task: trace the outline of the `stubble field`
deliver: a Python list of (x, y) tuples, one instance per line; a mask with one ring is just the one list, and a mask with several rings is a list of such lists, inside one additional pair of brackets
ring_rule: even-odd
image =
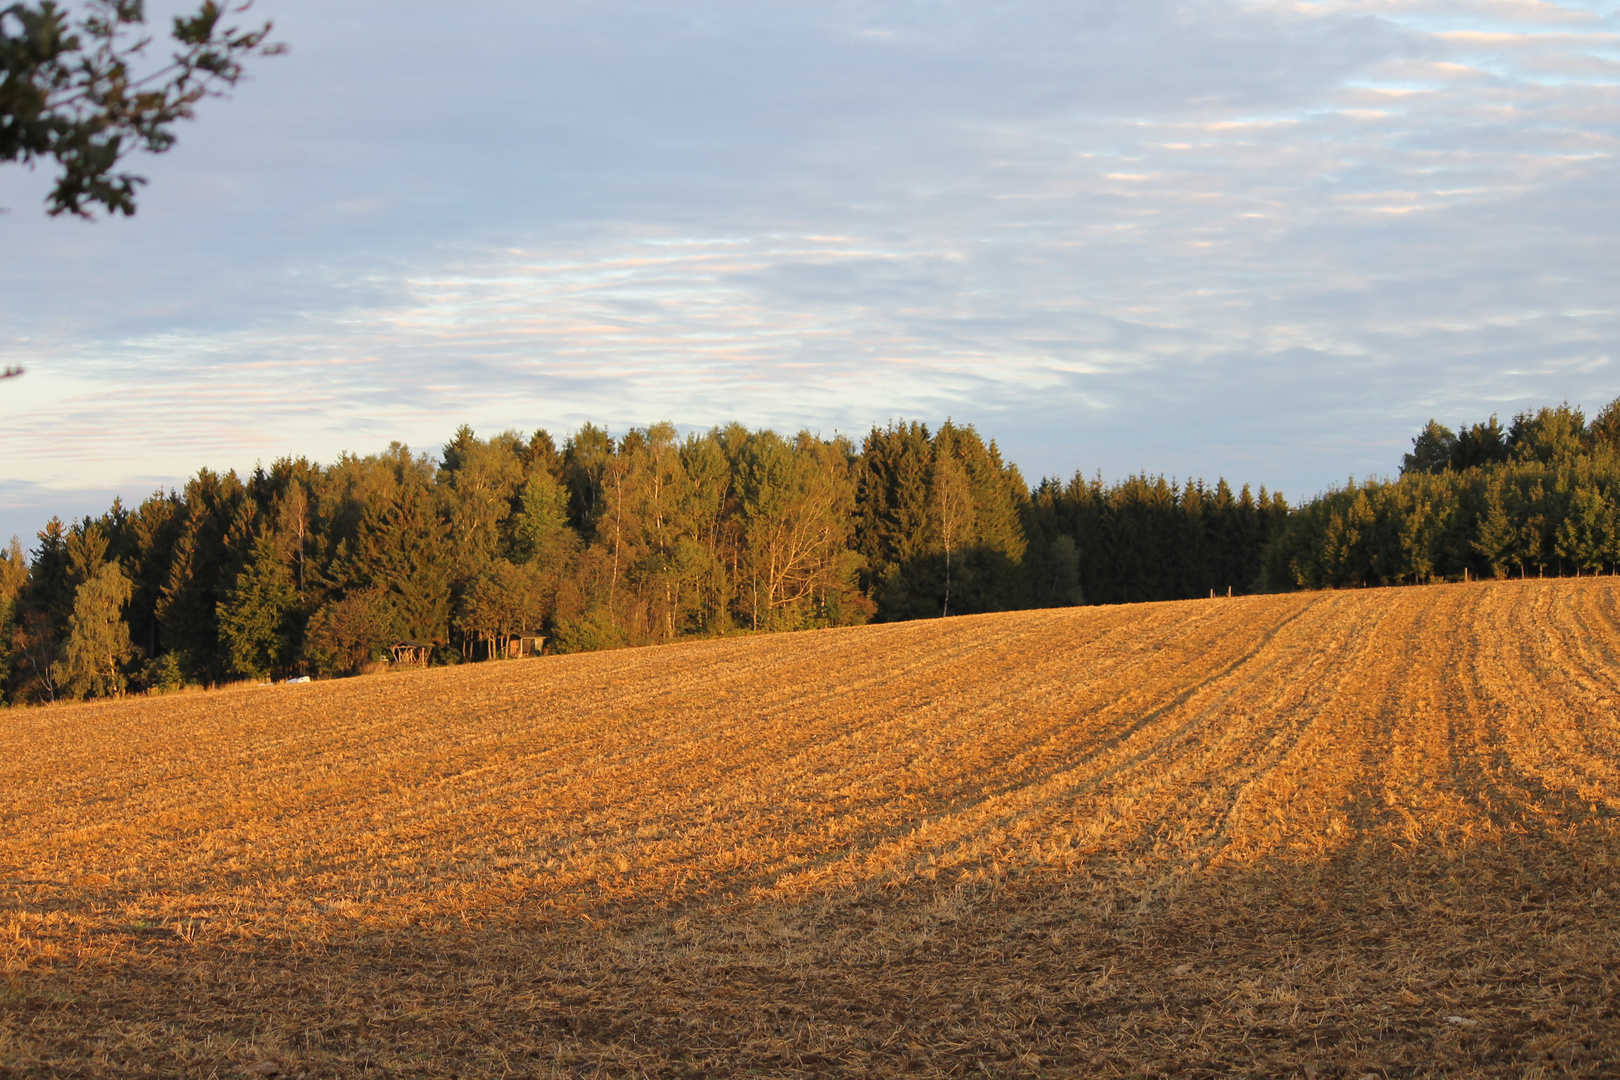
[(0, 1076), (244, 1076), (550, 1076), (1591, 1076), (1620, 1074), (1620, 582), (1580, 579), (1343, 592), (1009, 614), (489, 664), (337, 681), (0, 713)]

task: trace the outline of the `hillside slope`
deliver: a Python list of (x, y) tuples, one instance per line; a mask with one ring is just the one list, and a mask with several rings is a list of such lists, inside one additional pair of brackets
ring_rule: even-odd
[(706, 642), (318, 683), (0, 713), (0, 1075), (222, 1075), (266, 1058), (307, 1076), (816, 1073), (1034, 1075), (1485, 1075), (1620, 1070), (1615, 896), (1620, 894), (1620, 582), (1587, 579), (1342, 592), (1023, 613)]

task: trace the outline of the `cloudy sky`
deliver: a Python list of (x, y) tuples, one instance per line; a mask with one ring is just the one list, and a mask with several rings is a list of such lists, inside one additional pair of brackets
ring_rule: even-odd
[(464, 421), (479, 430), (727, 423), (857, 434), (895, 418), (973, 422), (1028, 476), (1156, 471), (1253, 481), (1305, 497), (1349, 476), (1393, 471), (1413, 431), (1433, 414), (1449, 424), (1566, 399), (1594, 410), (1620, 392), (1620, 0), (871, 0), (465, 0), (258, 0), (291, 52), (258, 62), (231, 100), (208, 102), (169, 155), (137, 162), (150, 181), (136, 218), (85, 223), (43, 215), (49, 173), (0, 168), (0, 360), (29, 370), (0, 386), (0, 530), (31, 536), (49, 514), (99, 511), (115, 492), (132, 500), (205, 466), (245, 469), (283, 455), (375, 451), (395, 439), (433, 451)]

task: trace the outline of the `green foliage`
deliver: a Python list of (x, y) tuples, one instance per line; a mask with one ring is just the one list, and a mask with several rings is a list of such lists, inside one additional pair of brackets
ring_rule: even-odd
[[(1280, 499), (1138, 477), (1119, 485), (1044, 482), (1032, 496), (1016, 468), (972, 428), (947, 422), (934, 431), (916, 423), (873, 430), (859, 449), (844, 439), (726, 427), (682, 436), (667, 422), (629, 430), (616, 438), (588, 424), (558, 448), (548, 434), (456, 432), (437, 462), (396, 443), (375, 456), (344, 455), (326, 466), (287, 457), (246, 477), (202, 469), (178, 492), (156, 493), (131, 512), (117, 502), (100, 519), (48, 523), (25, 569), (20, 551), (0, 558), (0, 611), (10, 643), (7, 690), (10, 700), (47, 701), (65, 694), (115, 692), (119, 675), (153, 691), (303, 670), (332, 676), (359, 671), (401, 640), (433, 644), (438, 662), (482, 659), (509, 633), (540, 633), (558, 653), (656, 643), (692, 636), (819, 627), (1098, 601), (1173, 598), (1252, 582), (1271, 525), (1287, 513)], [(81, 588), (110, 564), (125, 572), (132, 592), (123, 602), (124, 658), (86, 683), (82, 648), (67, 659)], [(1547, 524), (1545, 542), (1581, 555), (1609, 534), (1600, 515), (1561, 534)], [(1501, 542), (1509, 560), (1524, 542), (1514, 524)], [(1427, 546), (1427, 519), (1408, 530), (1415, 551)]]
[(1421, 473), (1438, 473), (1450, 468), (1459, 448), (1458, 438), (1452, 430), (1431, 419), (1420, 434), (1413, 441), (1413, 450), (1404, 456), (1401, 471), (1402, 475)]
[[(434, 479), (440, 488), (443, 508), (460, 576), (469, 578), (511, 546), (509, 521), (520, 491), (526, 491), (529, 482), (540, 478), (524, 476), (524, 445), (513, 433), (505, 433), (485, 442), (476, 438), (470, 427), (463, 426), (446, 448)], [(540, 523), (525, 522), (531, 529)]]
[(1495, 418), (1466, 428), (1448, 445), (1447, 430), (1431, 421), (1415, 440), (1397, 481), (1372, 480), (1331, 490), (1297, 510), (1265, 553), (1265, 579), (1274, 588), (1352, 587), (1491, 577), (1604, 572), (1620, 566), (1620, 452), (1613, 441), (1620, 424), (1619, 398), (1588, 427), (1581, 410), (1566, 404), (1517, 414), (1505, 433)]
[(598, 504), (601, 499), (604, 475), (609, 468), (617, 448), (605, 430), (587, 423), (566, 442), (562, 458), (563, 479), (570, 492), (570, 520), (574, 527), (584, 534), (598, 516)]
[(1620, 450), (1620, 398), (1616, 398), (1602, 409), (1587, 428), (1588, 439), (1594, 449), (1605, 448), (1612, 450)]
[(65, 538), (61, 521), (54, 516), (37, 535), (39, 543), (26, 570), (26, 579), (11, 606), (7, 644), (9, 648), (7, 700), (13, 702), (44, 702), (56, 700), (55, 667), (68, 609), (62, 598), (66, 588)]
[(100, 521), (86, 519), (69, 527), (54, 517), (38, 535), (39, 545), (27, 570), (27, 581), (15, 601), (11, 639), (12, 678), (9, 695), (15, 701), (52, 701), (64, 696), (84, 696), (82, 687), (76, 695), (63, 686), (64, 675), (77, 669), (65, 662), (76, 601), (82, 586), (101, 569), (109, 550), (108, 531), (122, 513), (116, 500), (113, 509)]
[(1613, 446), (1620, 430), (1620, 399), (1606, 407), (1589, 429), (1580, 410), (1566, 404), (1516, 414), (1507, 430), (1502, 428), (1494, 414), (1488, 421), (1461, 428), (1456, 433), (1432, 419), (1413, 440), (1413, 450), (1402, 458), (1401, 474), (1456, 472), (1513, 461), (1568, 465), (1599, 446)]
[(1450, 467), (1458, 471), (1470, 468), (1503, 462), (1510, 458), (1506, 432), (1494, 414), (1487, 422), (1474, 424), (1459, 431)]
[(893, 424), (868, 434), (856, 465), (856, 545), (864, 560), (862, 584), (875, 602), (879, 618), (891, 620), (1004, 610), (1027, 606), (1030, 580), (1024, 563), (1028, 545), (1023, 521), (1030, 496), (1016, 467), (1004, 464), (994, 442), (986, 445), (972, 427), (959, 427), (948, 421), (934, 435), (923, 424)]
[(1266, 576), (1278, 588), (1354, 587), (1491, 577), (1603, 572), (1620, 564), (1616, 517), (1620, 496), (1620, 457), (1605, 451), (1559, 465), (1530, 460), (1478, 467), (1460, 472), (1406, 475), (1393, 482), (1372, 480), (1329, 492), (1298, 509), (1266, 554)]
[(752, 434), (739, 455), (736, 479), (739, 525), (744, 547), (740, 568), (738, 605), (752, 629), (793, 629), (834, 624), (835, 619), (849, 619), (857, 608), (854, 600), (859, 559), (849, 546), (854, 494), (849, 446), (842, 439), (828, 444), (803, 432), (792, 445), (770, 431)]
[(1032, 604), (1043, 606), (1077, 602), (1075, 590), (1091, 604), (1187, 599), (1256, 589), (1261, 578), (1261, 554), (1268, 540), (1288, 518), (1288, 508), (1280, 493), (1254, 492), (1246, 485), (1235, 494), (1224, 478), (1211, 487), (1200, 480), (1179, 485), (1163, 477), (1135, 476), (1111, 485), (1078, 474), (1065, 485), (1049, 478), (1036, 488), (1026, 512)]
[(933, 467), (933, 439), (926, 426), (914, 422), (875, 429), (866, 438), (858, 467), (856, 525), (860, 553), (864, 556), (863, 584), (877, 602), (879, 617), (888, 620), (921, 617), (940, 613), (934, 594), (944, 592), (934, 586), (932, 568), (934, 552), (929, 538), (930, 524), (928, 479)]
[(131, 654), (128, 627), (123, 618), (123, 610), (132, 594), (131, 583), (116, 562), (108, 561), (89, 571), (76, 590), (61, 660), (57, 662), (53, 673), (62, 696), (72, 699), (121, 695), (128, 683), (123, 669)]
[[(1574, 567), (1578, 572), (1595, 573), (1620, 561), (1620, 549), (1617, 545), (1616, 523), (1616, 508), (1596, 486), (1577, 486), (1570, 494), (1564, 514), (1554, 533), (1554, 553), (1563, 561)], [(1620, 494), (1610, 485), (1609, 490)]]
[(550, 564), (566, 559), (571, 547), (572, 534), (568, 522), (569, 495), (565, 487), (547, 472), (539, 471), (527, 478), (517, 499), (517, 508), (511, 518), (509, 547), (515, 561), (526, 563), (535, 561)]
[(323, 605), (309, 620), (306, 639), (306, 656), (318, 672), (329, 675), (358, 673), (367, 663), (380, 659), (386, 646), (399, 638), (399, 619), (387, 590), (376, 586), (358, 590)]
[(205, 0), (194, 14), (175, 17), (171, 34), (175, 46), (167, 63), (143, 72), (139, 69), (151, 39), (145, 35), (144, 4), (137, 0), (88, 0), (86, 13), (76, 20), (54, 1), (18, 2), (0, 9), (0, 163), (53, 159), (61, 169), (48, 201), (52, 216), (67, 212), (87, 218), (97, 203), (110, 213), (134, 214), (136, 189), (143, 178), (113, 170), (136, 149), (159, 154), (173, 146), (175, 123), (193, 117), (195, 105), (205, 97), (218, 95), (241, 79), (245, 57), (278, 53), (282, 49), (267, 42), (271, 24), (249, 29), (225, 24), (224, 19), (247, 9)]
[(624, 628), (609, 617), (607, 612), (598, 610), (574, 617), (564, 618), (557, 623), (551, 645), (554, 651), (562, 654), (595, 651), (623, 647), (629, 644), (628, 636)]
[(1516, 461), (1556, 465), (1569, 465), (1582, 455), (1590, 445), (1582, 412), (1569, 406), (1567, 402), (1555, 408), (1542, 408), (1533, 413), (1523, 413), (1516, 416), (1508, 431), (1506, 442), (1511, 458)]
[(16, 667), (16, 657), (9, 647), (19, 629), (20, 605), (23, 591), (28, 582), (29, 566), (18, 537), (13, 536), (7, 549), (0, 550), (0, 689), (11, 684)]
[(498, 558), (490, 563), (463, 593), (459, 623), (463, 640), (463, 656), (470, 653), (469, 645), (474, 641), (493, 641), (511, 634), (529, 634), (541, 628), (553, 609), (554, 582), (541, 566), (533, 563), (519, 565)]
[(222, 681), (230, 671), (228, 648), (220, 627), (219, 608), (242, 563), (253, 532), (258, 509), (234, 471), (221, 475), (204, 468), (187, 484), (182, 496), (184, 511), (170, 555), (166, 580), (156, 604), (156, 616), (163, 629), (163, 645), (193, 665), (187, 673), (188, 681), (209, 685)]
[(178, 493), (157, 491), (124, 520), (115, 537), (114, 550), (129, 570), (132, 581), (132, 599), (127, 609), (133, 645), (146, 657), (155, 658), (163, 654), (162, 626), (158, 612), (171, 571), (174, 553), (186, 523), (186, 508)]
[(289, 670), (295, 661), (298, 603), (293, 577), (272, 535), (265, 533), (256, 540), (247, 563), (239, 571), (220, 608), (220, 624), (231, 673), (256, 679)]
[(1074, 606), (1085, 603), (1085, 595), (1081, 583), (1081, 559), (1078, 546), (1073, 537), (1066, 534), (1057, 534), (1046, 546), (1042, 558), (1030, 560), (1032, 606), (1043, 607)]
[(58, 518), (53, 517), (37, 536), (39, 544), (32, 554), (29, 585), (25, 599), (27, 609), (44, 614), (55, 626), (64, 626), (77, 584), (70, 563), (68, 530)]
[(446, 522), (440, 493), (435, 490), (433, 464), (425, 457), (413, 458), (407, 448), (395, 443), (387, 454), (355, 463), (366, 486), (348, 496), (359, 504), (342, 516), (354, 519), (353, 529), (341, 537), (326, 576), (346, 588), (375, 589), (385, 593), (400, 637), (441, 645), (448, 642), (453, 583), (458, 569), (453, 520)]
[(150, 692), (159, 693), (167, 693), (179, 690), (186, 685), (186, 672), (190, 667), (183, 658), (171, 652), (163, 654), (147, 662), (141, 673), (141, 681)]

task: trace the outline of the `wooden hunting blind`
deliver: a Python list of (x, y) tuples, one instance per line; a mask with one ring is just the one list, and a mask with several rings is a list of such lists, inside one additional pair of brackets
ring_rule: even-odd
[(389, 647), (393, 662), (397, 664), (413, 664), (424, 666), (428, 664), (433, 647), (431, 643), (412, 641), (401, 641), (393, 644)]

